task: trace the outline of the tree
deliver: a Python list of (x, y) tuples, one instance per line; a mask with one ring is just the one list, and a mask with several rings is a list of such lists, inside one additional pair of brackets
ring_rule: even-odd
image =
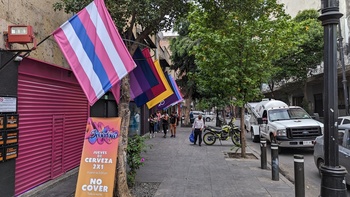
[[(121, 35), (125, 42), (130, 54), (133, 55), (139, 44), (143, 42), (147, 37), (162, 30), (170, 30), (172, 27), (176, 17), (180, 17), (187, 13), (189, 8), (189, 3), (185, 0), (117, 0), (105, 0), (105, 4)], [(119, 117), (122, 117), (121, 129), (121, 133), (119, 141), (117, 170), (116, 175), (116, 183), (114, 195), (122, 197), (123, 196), (131, 196), (126, 180), (126, 163), (125, 158), (127, 146), (129, 122), (130, 118), (129, 102), (130, 100), (130, 86), (128, 77), (123, 77), (121, 85), (121, 96), (118, 111)], [(64, 9), (66, 13), (75, 13), (82, 9), (92, 1), (90, 0), (61, 0), (53, 5), (55, 10), (60, 10)], [(136, 27), (142, 30), (136, 35), (134, 35), (133, 31)]]
[(290, 48), (278, 59), (273, 64), (278, 68), (279, 72), (275, 73), (277, 74), (271, 78), (271, 81), (284, 82), (279, 84), (284, 84), (291, 81), (298, 84), (303, 87), (303, 92), (304, 96), (303, 101), (303, 106), (306, 110), (310, 112), (308, 104), (307, 91), (307, 78), (313, 75), (313, 71), (321, 62), (323, 58), (323, 28), (320, 21), (317, 19), (319, 14), (315, 9), (310, 9), (299, 12), (296, 17), (292, 20), (294, 33), (292, 39), (294, 40), (295, 46)]
[[(193, 100), (196, 104), (196, 108), (201, 109), (208, 109), (213, 107), (217, 107), (221, 109), (227, 104), (222, 96), (220, 96), (220, 92), (214, 96), (211, 94), (206, 94), (206, 91), (202, 91), (203, 87), (198, 87), (198, 80), (205, 80), (207, 76), (198, 75), (199, 69), (195, 62), (195, 56), (192, 51), (194, 46), (198, 44), (199, 40), (192, 40), (189, 36), (189, 29), (190, 23), (187, 18), (182, 18), (175, 23), (174, 30), (178, 32), (179, 36), (175, 38), (171, 42), (171, 48), (172, 54), (171, 56), (173, 64), (170, 68), (178, 72), (179, 78), (177, 82), (181, 89), (184, 94), (184, 98), (186, 98), (186, 109), (190, 109), (190, 105)], [(189, 116), (187, 111), (185, 114), (185, 124), (188, 124)]]
[(189, 21), (184, 17), (176, 21), (174, 26), (174, 30), (178, 32), (179, 36), (171, 40), (170, 47), (172, 53), (171, 58), (173, 63), (170, 68), (174, 70), (178, 73), (178, 78), (176, 81), (180, 88), (182, 93), (183, 93), (186, 100), (185, 113), (185, 120), (184, 124), (189, 126), (189, 113), (191, 106), (192, 101), (198, 99), (200, 96), (198, 92), (194, 76), (197, 71), (197, 67), (195, 63), (195, 59), (194, 55), (190, 53), (190, 52), (195, 45), (197, 41), (191, 40), (188, 36), (189, 31), (188, 30), (189, 25)]
[[(261, 97), (260, 87), (262, 83), (267, 81), (274, 69), (272, 65), (272, 60), (278, 57), (282, 51), (289, 47), (289, 36), (288, 34), (290, 17), (284, 13), (283, 6), (279, 4), (274, 0), (247, 0), (243, 1), (237, 0), (200, 0), (197, 7), (190, 13), (190, 19), (191, 23), (190, 30), (190, 38), (200, 40), (200, 43), (193, 49), (196, 59), (196, 63), (200, 69), (199, 75), (207, 80), (199, 80), (200, 87), (210, 95), (213, 90), (224, 99), (235, 97), (235, 104), (241, 108), (247, 102)], [(241, 141), (242, 143), (241, 156), (245, 158), (245, 147), (244, 110), (241, 110)]]

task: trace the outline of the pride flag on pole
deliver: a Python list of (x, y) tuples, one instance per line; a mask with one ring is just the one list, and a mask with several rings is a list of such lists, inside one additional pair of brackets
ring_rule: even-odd
[(140, 107), (145, 104), (149, 101), (156, 97), (165, 91), (166, 91), (166, 88), (162, 79), (159, 72), (163, 73), (162, 69), (158, 70), (156, 67), (155, 63), (154, 63), (150, 54), (149, 49), (145, 48), (142, 52), (154, 74), (158, 82), (158, 84), (154, 86), (150, 89), (146, 91), (134, 98), (133, 98), (137, 106)]
[[(157, 77), (159, 75), (152, 70), (155, 70), (153, 62), (152, 62), (151, 66), (148, 61), (144, 56), (140, 48), (137, 48), (134, 54), (133, 53), (133, 58), (135, 62), (137, 65), (137, 67), (129, 73), (130, 91), (130, 95), (132, 99), (143, 94), (152, 88), (160, 83)], [(120, 97), (120, 82), (119, 82), (110, 89), (114, 96), (117, 103), (119, 103)]]
[(123, 42), (113, 21), (106, 8), (103, 0), (95, 0), (53, 32), (54, 37), (71, 67), (91, 106), (110, 89), (114, 85), (136, 67), (136, 65)]
[(166, 77), (174, 93), (173, 94), (162, 101), (157, 105), (157, 110), (161, 110), (166, 109), (171, 106), (176, 104), (182, 101), (183, 99), (180, 92), (178, 87), (175, 81), (171, 75), (169, 74), (167, 74)]
[(163, 83), (166, 89), (166, 90), (155, 97), (146, 103), (149, 109), (155, 106), (162, 101), (174, 93), (171, 88), (170, 85), (167, 80), (160, 66), (159, 61), (160, 60), (155, 60), (157, 61), (154, 61), (155, 66)]

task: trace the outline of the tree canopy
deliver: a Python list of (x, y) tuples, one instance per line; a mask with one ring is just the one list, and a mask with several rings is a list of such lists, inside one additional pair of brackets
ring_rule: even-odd
[[(283, 5), (277, 3), (276, 0), (248, 0), (244, 1), (236, 0), (199, 0), (191, 11), (189, 16), (190, 24), (190, 38), (200, 42), (192, 49), (195, 56), (195, 62), (199, 69), (197, 79), (201, 95), (207, 98), (214, 98), (225, 103), (234, 102), (236, 106), (242, 107), (245, 103), (261, 97), (260, 85), (264, 82), (266, 82), (274, 71), (272, 61), (280, 56), (281, 52), (287, 49), (290, 43), (289, 26), (290, 17), (283, 11)], [(241, 113), (242, 145), (242, 155), (245, 156), (245, 144), (243, 122), (243, 113)]]
[(193, 49), (196, 59), (196, 63), (199, 67), (199, 82), (202, 92), (207, 92), (208, 96), (215, 94), (223, 97), (220, 99), (236, 97), (236, 105), (243, 106), (245, 102), (251, 101), (261, 96), (260, 87), (261, 83), (266, 82), (271, 74), (274, 68), (271, 63), (273, 59), (279, 57), (280, 53), (288, 47), (289, 43), (289, 22), (290, 17), (284, 13), (283, 6), (277, 3), (273, 0), (245, 1), (232, 0), (206, 1), (199, 1), (198, 6), (194, 8), (190, 14), (190, 22), (191, 38), (200, 40), (200, 43)]
[(300, 11), (295, 18), (291, 21), (293, 33), (291, 39), (294, 44), (283, 53), (280, 58), (276, 59), (273, 63), (277, 71), (271, 78), (269, 85), (272, 93), (274, 84), (283, 85), (291, 81), (297, 85), (303, 87), (304, 97), (304, 103), (302, 107), (309, 111), (307, 93), (307, 86), (306, 82), (308, 77), (312, 76), (315, 68), (322, 63), (323, 55), (323, 28), (320, 21), (318, 19), (319, 13), (313, 9)]
[(280, 80), (288, 80), (292, 78), (295, 81), (305, 81), (312, 73), (312, 69), (315, 69), (321, 63), (323, 56), (323, 28), (320, 21), (317, 20), (319, 13), (315, 10), (305, 10), (298, 13), (298, 15), (292, 20), (293, 24), (293, 38), (295, 45), (287, 50), (281, 57), (274, 62), (274, 65), (280, 68), (277, 79)]

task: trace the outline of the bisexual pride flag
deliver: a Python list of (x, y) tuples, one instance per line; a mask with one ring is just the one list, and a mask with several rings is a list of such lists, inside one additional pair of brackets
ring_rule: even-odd
[(54, 37), (71, 67), (91, 106), (110, 89), (114, 85), (136, 67), (136, 65), (123, 42), (113, 21), (106, 8), (103, 0), (95, 0), (53, 32)]

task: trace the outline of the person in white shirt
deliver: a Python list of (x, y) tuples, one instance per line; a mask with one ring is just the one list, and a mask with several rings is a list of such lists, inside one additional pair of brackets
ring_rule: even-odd
[(204, 122), (202, 118), (202, 116), (200, 113), (197, 118), (194, 121), (192, 128), (193, 131), (194, 129), (194, 145), (196, 145), (197, 139), (198, 137), (198, 142), (199, 146), (201, 146), (202, 138), (202, 132), (204, 128)]

